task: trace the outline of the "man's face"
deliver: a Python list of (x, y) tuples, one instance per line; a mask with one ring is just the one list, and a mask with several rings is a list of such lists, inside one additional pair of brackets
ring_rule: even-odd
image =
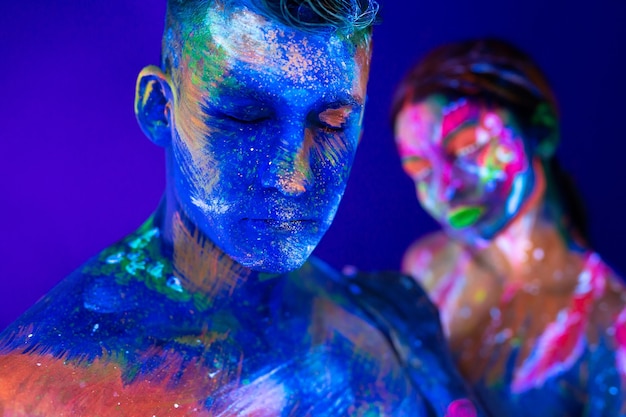
[(172, 110), (172, 145), (168, 150), (168, 173), (170, 184), (187, 216), (219, 247), (239, 263), (260, 271), (281, 272), (299, 267), (306, 260), (330, 225), (344, 191), (359, 139), (370, 55), (368, 46), (356, 47), (349, 40), (330, 34), (308, 34), (265, 19), (245, 8), (228, 11), (211, 8), (204, 23), (189, 30), (177, 63)]
[(521, 134), (517, 120), (511, 112), (504, 108), (463, 99), (451, 101), (440, 95), (434, 95), (421, 102), (406, 105), (398, 115), (395, 126), (396, 140), (405, 172), (415, 181), (419, 200), (423, 207), (450, 232), (467, 240), (476, 238), (491, 239), (516, 215), (534, 187), (535, 175), (532, 164), (531, 152)]

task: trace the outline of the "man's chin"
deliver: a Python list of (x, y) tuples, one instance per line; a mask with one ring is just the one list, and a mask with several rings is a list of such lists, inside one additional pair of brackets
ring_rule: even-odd
[(258, 256), (252, 257), (248, 256), (235, 260), (240, 264), (254, 271), (271, 274), (281, 274), (290, 272), (299, 268), (307, 261), (312, 251), (302, 250), (295, 253), (283, 254), (284, 253), (274, 254), (268, 254), (264, 256)]

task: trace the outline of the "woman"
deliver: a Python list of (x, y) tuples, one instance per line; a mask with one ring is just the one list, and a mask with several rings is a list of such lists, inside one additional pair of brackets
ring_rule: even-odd
[(458, 365), (495, 416), (626, 416), (626, 290), (619, 279), (587, 244), (584, 216), (573, 186), (560, 170), (554, 154), (559, 140), (557, 103), (544, 77), (529, 57), (508, 43), (493, 38), (446, 45), (427, 55), (399, 85), (393, 108), (395, 137), (405, 172), (414, 180), (420, 205), (442, 225), (442, 231), (416, 241), (406, 252), (402, 267), (424, 286), (440, 310), (442, 322)]

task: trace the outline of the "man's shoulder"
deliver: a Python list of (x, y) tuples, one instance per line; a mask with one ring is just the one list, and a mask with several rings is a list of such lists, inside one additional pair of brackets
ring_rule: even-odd
[(407, 310), (406, 313), (413, 309), (427, 310), (429, 315), (435, 318), (437, 314), (437, 310), (429, 300), (423, 288), (408, 275), (395, 271), (374, 271), (370, 272), (360, 271), (352, 268), (342, 273), (317, 258), (312, 258), (301, 268), (295, 272), (297, 281), (316, 296), (327, 297), (332, 299), (345, 301), (349, 304), (361, 308), (366, 304), (371, 307), (375, 305), (381, 308), (392, 308), (398, 310)]
[(102, 251), (61, 281), (50, 291), (0, 334), (0, 354), (20, 352), (44, 352), (59, 357), (72, 358), (76, 356), (89, 360), (118, 349), (120, 343), (128, 343), (129, 330), (144, 321), (147, 316), (159, 318), (159, 306), (181, 295), (177, 288), (168, 285), (167, 270), (164, 259), (151, 253), (150, 242), (157, 234), (153, 229), (143, 226), (138, 231)]
[(102, 348), (98, 342), (102, 333), (101, 329), (107, 328), (111, 333), (113, 329), (109, 322), (114, 322), (119, 314), (132, 309), (132, 298), (124, 288), (116, 282), (114, 277), (94, 276), (83, 271), (91, 265), (98, 263), (98, 259), (93, 259), (65, 278), (0, 334), (0, 354), (10, 352), (46, 352), (58, 356), (71, 355), (75, 351), (80, 351), (80, 355), (95, 356), (102, 354)]
[(409, 338), (421, 338), (434, 346), (443, 342), (438, 311), (426, 294), (422, 287), (407, 275), (393, 271), (384, 271), (366, 272), (354, 270), (347, 274), (341, 273), (317, 259), (311, 259), (299, 273), (309, 275), (300, 278), (310, 278), (303, 281), (316, 283), (312, 290), (316, 292), (316, 296), (329, 300), (344, 310), (364, 319), (371, 325), (388, 336), (392, 336), (399, 340), (397, 335), (403, 335)]
[(368, 316), (370, 320), (385, 336), (414, 385), (434, 404), (447, 404), (460, 397), (466, 395), (466, 388), (452, 361), (442, 329), (437, 308), (432, 303), (424, 290), (412, 277), (396, 272), (378, 272), (364, 273), (360, 272), (345, 278), (349, 283), (349, 289), (354, 301)]

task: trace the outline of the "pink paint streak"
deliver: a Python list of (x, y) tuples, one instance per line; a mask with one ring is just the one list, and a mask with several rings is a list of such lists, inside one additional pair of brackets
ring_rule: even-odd
[(545, 331), (539, 338), (531, 355), (516, 372), (511, 388), (512, 392), (519, 393), (540, 386), (548, 379), (568, 369), (573, 365), (583, 352), (585, 344), (585, 331), (589, 322), (589, 318), (594, 301), (601, 297), (604, 292), (609, 269), (601, 260), (597, 254), (592, 253), (587, 256), (584, 269), (579, 276), (579, 282), (574, 294), (571, 307), (560, 312), (555, 321), (548, 325)]

